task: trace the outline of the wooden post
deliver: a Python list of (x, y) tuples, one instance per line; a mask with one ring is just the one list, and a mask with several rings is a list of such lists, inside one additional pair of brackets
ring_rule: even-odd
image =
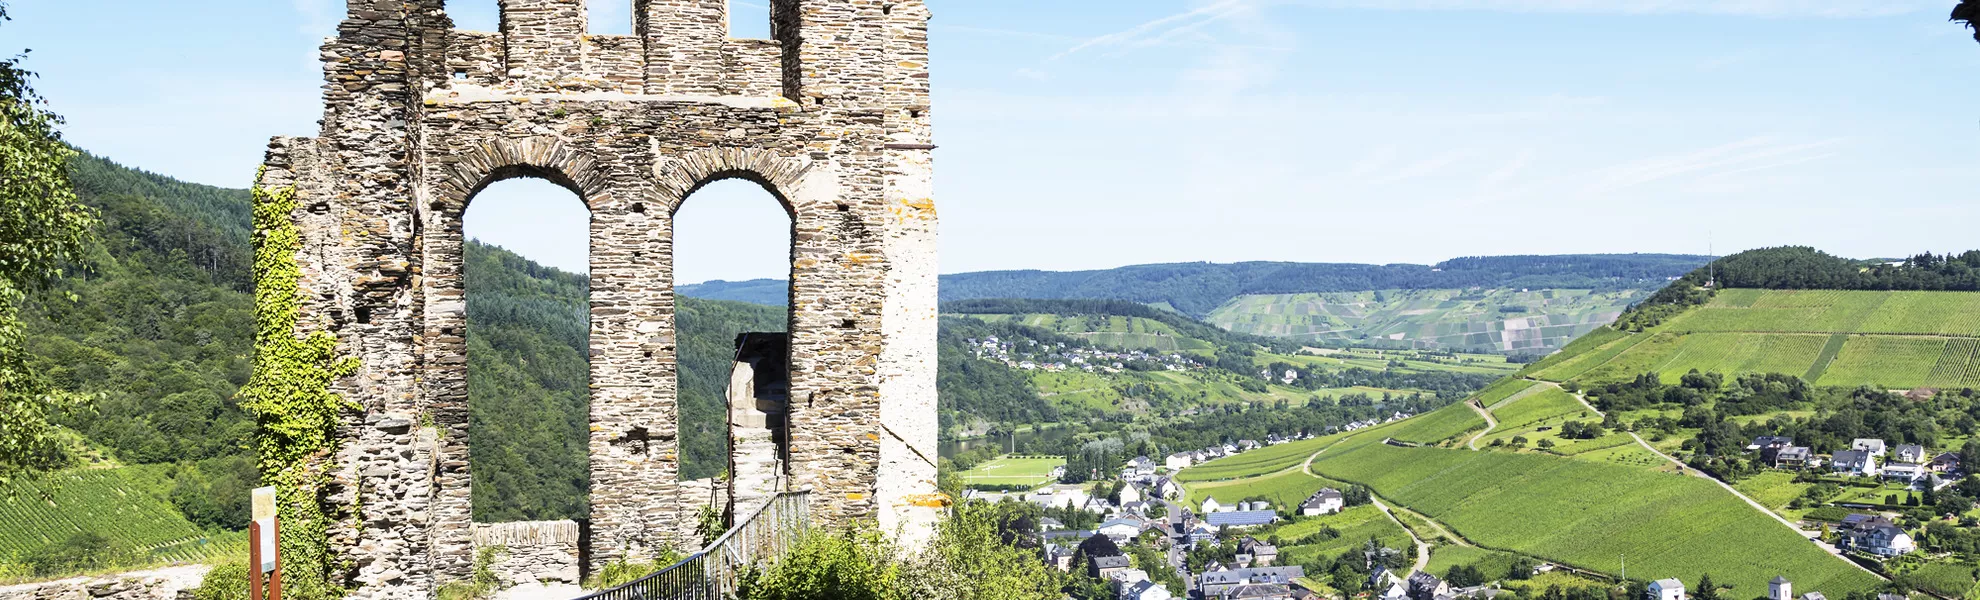
[[(252, 518), (249, 530), (250, 535), (249, 600), (279, 600), (281, 596), (279, 537), (279, 520), (276, 515), (275, 487), (264, 487), (253, 490), (252, 499)], [(265, 588), (263, 574), (268, 575)]]
[(260, 567), (262, 563), (261, 551), (262, 545), (260, 540), (263, 533), (260, 521), (251, 521), (249, 529), (250, 537), (249, 593), (250, 600), (264, 600), (262, 593), (262, 572)]

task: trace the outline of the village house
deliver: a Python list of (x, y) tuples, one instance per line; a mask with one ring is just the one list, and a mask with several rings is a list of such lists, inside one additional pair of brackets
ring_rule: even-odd
[(1318, 516), (1338, 513), (1344, 509), (1344, 496), (1340, 491), (1332, 488), (1322, 488), (1300, 505), (1300, 516)]
[(1797, 469), (1809, 466), (1813, 456), (1811, 448), (1802, 446), (1791, 446), (1786, 448), (1779, 449), (1774, 455), (1770, 463), (1774, 468), (1791, 469)]
[(1769, 582), (1769, 593), (1767, 597), (1768, 600), (1794, 600), (1792, 589), (1792, 583), (1783, 576), (1778, 576)]
[(1122, 480), (1133, 481), (1143, 480), (1154, 477), (1156, 466), (1152, 460), (1146, 456), (1138, 456), (1128, 462), (1121, 472)]
[(1922, 464), (1907, 462), (1894, 462), (1882, 467), (1881, 476), (1886, 480), (1904, 483), (1914, 483), (1924, 480), (1930, 473), (1929, 468)]
[(1929, 465), (1931, 470), (1936, 473), (1948, 473), (1960, 471), (1962, 466), (1962, 458), (1956, 453), (1947, 452), (1939, 455), (1933, 458)]
[(1874, 477), (1880, 474), (1876, 455), (1864, 450), (1850, 450), (1836, 452), (1832, 460), (1831, 468), (1835, 472), (1855, 476), (1867, 476)]
[(1759, 452), (1771, 448), (1777, 449), (1792, 446), (1794, 442), (1792, 437), (1775, 436), (1760, 436), (1753, 441), (1746, 449), (1750, 452)]
[(1127, 555), (1103, 556), (1089, 557), (1089, 574), (1095, 578), (1104, 579), (1109, 578), (1112, 574), (1129, 569), (1131, 562)]
[(1436, 600), (1440, 597), (1447, 597), (1450, 590), (1449, 585), (1431, 573), (1425, 572), (1417, 572), (1409, 576), (1406, 580), (1406, 593), (1411, 600)]
[(1305, 577), (1304, 568), (1299, 566), (1257, 567), (1208, 571), (1197, 577), (1197, 588), (1202, 597), (1208, 599), (1249, 599), (1273, 597), (1257, 595), (1261, 592), (1275, 592), (1280, 590), (1251, 590), (1247, 593), (1242, 588), (1257, 586), (1279, 586), (1286, 595), (1291, 593), (1289, 587), (1293, 581)]
[(1887, 452), (1887, 447), (1884, 441), (1880, 439), (1857, 439), (1852, 442), (1851, 449), (1866, 452), (1873, 457), (1882, 458)]
[(1117, 600), (1173, 600), (1173, 595), (1166, 587), (1147, 580), (1142, 580), (1125, 585), (1117, 591)]
[(1904, 444), (1896, 447), (1893, 453), (1894, 462), (1917, 463), (1925, 463), (1927, 456), (1927, 451), (1923, 446), (1914, 444)]
[(1675, 578), (1654, 581), (1648, 586), (1647, 600), (1688, 600), (1684, 584)]
[(1276, 561), (1278, 554), (1277, 546), (1246, 536), (1239, 544), (1239, 555), (1251, 557), (1249, 561), (1244, 561), (1248, 567), (1263, 567), (1270, 566)]
[(1840, 540), (1838, 547), (1847, 550), (1855, 550), (1886, 557), (1908, 554), (1917, 550), (1914, 541), (1903, 529), (1885, 517), (1873, 515), (1854, 514), (1847, 517), (1837, 530)]
[(1228, 511), (1204, 515), (1204, 521), (1212, 527), (1247, 528), (1268, 525), (1277, 521), (1277, 512), (1270, 510), (1249, 510), (1245, 511)]
[(1176, 500), (1182, 498), (1184, 491), (1180, 484), (1167, 477), (1163, 477), (1157, 479), (1151, 487), (1154, 497), (1171, 500)]
[(1206, 515), (1226, 511), (1235, 510), (1235, 508), (1224, 505), (1220, 503), (1213, 497), (1207, 497), (1200, 507), (1200, 514)]
[(1371, 573), (1367, 588), (1376, 600), (1408, 600), (1407, 587), (1403, 580), (1385, 567), (1376, 566)]

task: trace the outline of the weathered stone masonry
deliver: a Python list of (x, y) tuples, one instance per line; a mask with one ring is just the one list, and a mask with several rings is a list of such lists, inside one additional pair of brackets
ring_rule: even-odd
[(326, 108), (320, 137), (274, 139), (262, 186), (297, 188), (295, 219), (303, 232), (300, 332), (333, 332), (342, 354), (362, 361), (359, 374), (335, 383), (336, 390), (362, 408), (346, 415), (329, 503), (339, 520), (330, 543), (350, 563), (349, 582), (357, 598), (426, 597), (438, 584), (468, 577), (475, 545), (470, 515), (461, 217), (474, 195), (491, 183), (513, 177), (541, 177), (574, 191), (591, 210), (591, 503), (587, 555), (590, 564), (691, 545), (693, 518), (708, 494), (682, 492), (678, 464), (671, 217), (689, 195), (709, 182), (738, 177), (761, 184), (783, 203), (793, 219), (788, 481), (793, 488), (814, 490), (814, 516), (827, 524), (869, 519), (916, 540), (929, 534), (939, 501), (934, 490), (936, 273), (926, 9), (921, 0), (772, 0), (773, 40), (729, 40), (725, 0), (633, 0), (634, 36), (585, 35), (585, 0), (501, 0), (502, 33), (455, 32), (441, 0), (348, 0), (348, 16), (323, 48)]

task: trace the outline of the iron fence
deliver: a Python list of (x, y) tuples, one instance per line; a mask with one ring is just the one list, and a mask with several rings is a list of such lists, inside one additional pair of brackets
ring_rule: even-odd
[(743, 572), (765, 560), (776, 557), (792, 547), (809, 524), (810, 493), (806, 491), (781, 493), (760, 509), (730, 529), (704, 549), (662, 570), (625, 585), (584, 596), (577, 600), (722, 600), (732, 595)]

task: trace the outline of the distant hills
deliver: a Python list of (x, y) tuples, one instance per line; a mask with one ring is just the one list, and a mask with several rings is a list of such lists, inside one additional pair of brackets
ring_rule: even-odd
[[(1711, 260), (1705, 256), (1654, 254), (1466, 257), (1431, 265), (1396, 264), (1386, 265), (1278, 262), (1149, 264), (1094, 271), (997, 271), (943, 275), (940, 296), (946, 302), (988, 299), (1056, 299), (1123, 300), (1175, 311), (1239, 333), (1285, 338), (1315, 345), (1544, 354), (1614, 319), (1633, 303)], [(761, 279), (741, 282), (714, 281), (677, 288), (685, 296), (781, 305), (788, 301), (783, 280)]]

